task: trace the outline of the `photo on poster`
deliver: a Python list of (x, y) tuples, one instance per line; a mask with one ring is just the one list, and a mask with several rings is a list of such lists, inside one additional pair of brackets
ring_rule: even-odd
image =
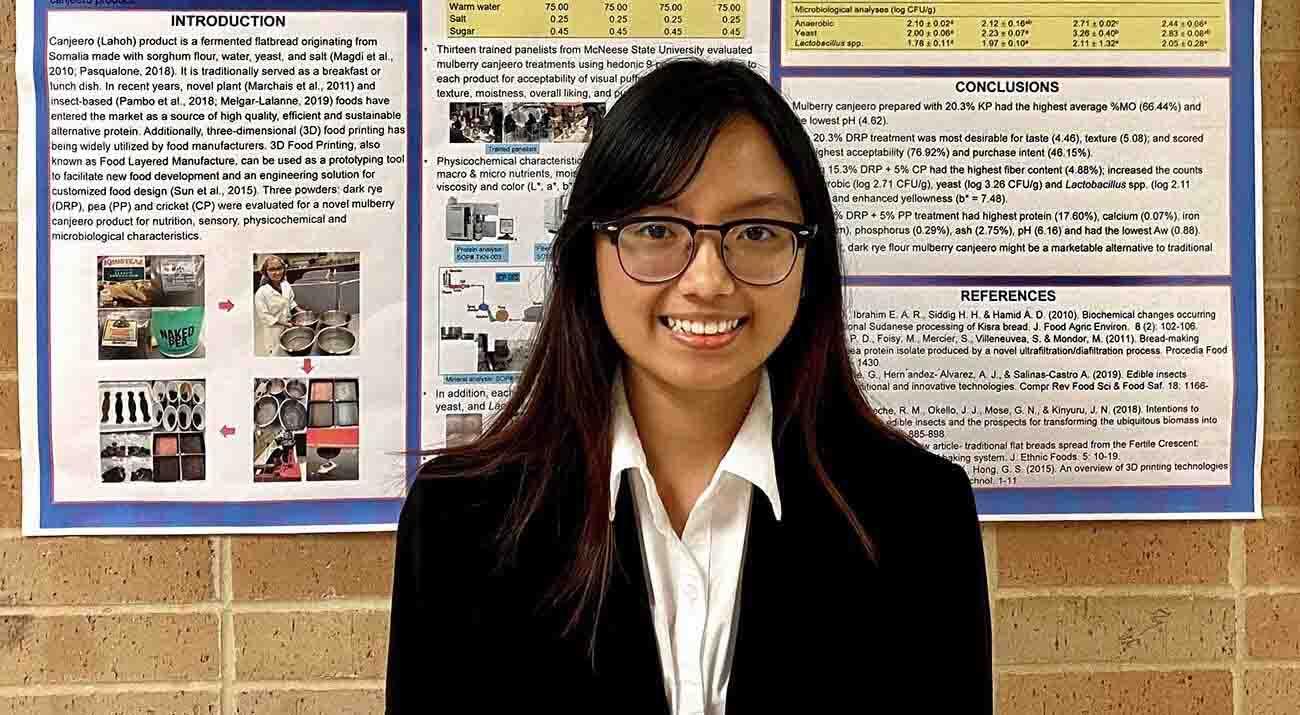
[(472, 442), (482, 435), (484, 421), (484, 416), (480, 413), (452, 413), (445, 416), (445, 443), (446, 447), (462, 446)]
[(129, 256), (98, 256), (96, 266), (97, 292), (97, 343), (99, 360), (113, 360), (205, 357), (203, 341), (204, 303), (204, 257), (200, 255), (133, 255)]
[(503, 108), (501, 102), (471, 102), (465, 103), (451, 102), (449, 108), (449, 132), (448, 141), (453, 144), (476, 143), (501, 143), (503, 138)]
[(531, 351), (533, 331), (541, 319), (544, 290), (544, 269), (540, 266), (488, 267), (440, 268), (440, 305), (439, 359), (442, 375), (456, 374), (521, 371)]
[(253, 478), (255, 482), (341, 481), (359, 479), (360, 382), (357, 378), (272, 378), (256, 378), (253, 385), (254, 415)]
[(596, 129), (603, 120), (606, 112), (605, 102), (530, 102), (509, 104), (502, 127), (506, 143), (588, 143)]
[(516, 236), (516, 218), (502, 215), (501, 202), (470, 202), (462, 201), (453, 196), (447, 198), (446, 211), (446, 227), (445, 240), (450, 241), (478, 241), (489, 240), (512, 241), (518, 240)]
[(258, 357), (337, 357), (360, 354), (361, 318), (361, 254), (357, 252), (312, 252), (308, 253), (257, 253), (253, 255), (252, 270), (254, 349)]
[(98, 383), (100, 410), (99, 426), (100, 442), (100, 479), (104, 483), (200, 481), (206, 479), (206, 381), (194, 379), (170, 380), (107, 381)]

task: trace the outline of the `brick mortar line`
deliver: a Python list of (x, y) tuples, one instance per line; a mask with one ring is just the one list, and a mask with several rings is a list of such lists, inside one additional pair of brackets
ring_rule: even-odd
[(320, 601), (236, 601), (231, 604), (231, 611), (236, 614), (279, 613), (324, 613), (365, 611), (369, 612), (388, 611), (391, 607), (391, 597), (380, 597), (372, 599), (331, 599)]
[(129, 683), (111, 682), (97, 682), (73, 684), (17, 686), (0, 686), (0, 698), (56, 696), (84, 696), (149, 693), (202, 692), (217, 692), (219, 687), (215, 681), (146, 681)]
[(16, 301), (18, 299), (18, 295), (16, 291), (0, 291), (0, 300), (12, 300)]
[(1187, 671), (1210, 672), (1216, 671), (1230, 672), (1231, 661), (1223, 661), (1190, 661), (1179, 663), (1129, 663), (1098, 661), (1081, 661), (1069, 663), (1043, 664), (1009, 664), (995, 665), (995, 674), (999, 676), (1014, 675), (1032, 675), (1105, 673), (1124, 672), (1179, 672)]
[(1272, 63), (1289, 63), (1300, 62), (1300, 50), (1267, 50), (1261, 52), (1261, 64)]
[(999, 588), (995, 593), (996, 598), (1008, 600), (1053, 597), (1081, 598), (1114, 597), (1134, 598), (1185, 597), (1225, 598), (1234, 596), (1236, 592), (1228, 584), (1222, 585), (1182, 585), (1160, 586), (1122, 585), (1058, 587), (1051, 586), (1031, 587)]
[(306, 690), (318, 692), (361, 690), (382, 690), (385, 686), (385, 681), (381, 679), (351, 679), (343, 680), (335, 679), (333, 680), (261, 680), (237, 681), (235, 686), (240, 693), (251, 692), (269, 692), (299, 690)]
[(1246, 659), (1245, 663), (1252, 671), (1271, 670), (1300, 670), (1300, 660), (1290, 660), (1264, 659)]
[(1236, 593), (1234, 601), (1234, 660), (1232, 668), (1232, 684), (1233, 708), (1235, 715), (1248, 715), (1243, 661), (1247, 647), (1247, 639), (1245, 617), (1245, 597), (1243, 593), (1247, 579), (1244, 525), (1240, 523), (1235, 523), (1231, 526), (1228, 570), (1229, 582)]
[(0, 381), (18, 381), (18, 376), (16, 368), (7, 368), (5, 369), (0, 369)]
[(999, 589), (994, 595), (997, 599), (1012, 600), (1043, 598), (1151, 598), (1172, 597), (1215, 598), (1219, 599), (1234, 598), (1239, 594), (1247, 597), (1271, 595), (1300, 595), (1300, 583), (1282, 584), (1247, 585), (1237, 589), (1229, 585), (1217, 586), (1114, 586), (1064, 587), (1028, 587)]
[(26, 616), (31, 617), (82, 617), (89, 616), (106, 617), (129, 616), (190, 615), (215, 615), (220, 613), (221, 604), (213, 602), (208, 604), (194, 603), (180, 605), (162, 604), (138, 604), (67, 606), (45, 605), (19, 606), (0, 606), (0, 617)]
[(9, 448), (0, 449), (0, 460), (9, 461), (21, 461), (21, 450)]
[[(391, 607), (391, 600), (385, 599), (332, 599), (344, 602), (337, 606), (331, 603), (322, 608), (322, 602), (312, 601), (289, 602), (285, 601), (265, 604), (219, 600), (208, 602), (190, 602), (174, 604), (161, 603), (93, 604), (71, 605), (0, 605), (0, 617), (11, 616), (59, 617), (66, 616), (182, 615), (193, 614), (225, 614), (227, 607), (233, 615), (291, 613), (387, 612)], [(1300, 593), (1300, 587), (1290, 592)]]
[(233, 587), (232, 540), (230, 536), (223, 536), (218, 538), (221, 545), (219, 563), (221, 575), (221, 624), (219, 639), (221, 659), (221, 669), (220, 707), (222, 715), (237, 715), (237, 700), (234, 688), (237, 663), (233, 611)]
[(1264, 506), (1263, 511), (1264, 517), (1275, 516), (1285, 516), (1289, 517), (1300, 516), (1300, 506)]
[[(1014, 675), (1125, 672), (1231, 671), (1235, 668), (1231, 660), (1219, 661), (1189, 661), (1185, 663), (1133, 663), (1098, 661), (1085, 661), (1049, 664), (996, 664), (993, 669), (996, 676)], [(1242, 662), (1243, 671), (1300, 670), (1300, 660), (1258, 659), (1247, 659)]]
[(1256, 596), (1283, 595), (1295, 595), (1300, 594), (1300, 584), (1279, 584), (1277, 585), (1265, 585), (1247, 586), (1243, 587), (1242, 594), (1247, 597)]

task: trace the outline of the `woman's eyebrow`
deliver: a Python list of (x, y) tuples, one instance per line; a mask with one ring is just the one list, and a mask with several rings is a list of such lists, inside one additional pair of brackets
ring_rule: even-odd
[[(732, 204), (727, 208), (727, 212), (737, 212), (762, 207), (769, 207), (783, 209), (792, 214), (800, 214), (801, 206), (797, 201), (782, 193), (773, 192), (752, 196), (737, 203)], [(662, 204), (646, 207), (651, 209), (661, 207), (679, 211), (676, 200), (671, 200)]]

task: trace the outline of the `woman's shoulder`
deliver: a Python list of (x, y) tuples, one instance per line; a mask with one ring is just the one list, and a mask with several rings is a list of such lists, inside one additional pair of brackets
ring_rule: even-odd
[(403, 511), (410, 510), (426, 518), (464, 520), (492, 511), (503, 511), (514, 493), (511, 486), (516, 483), (515, 475), (508, 469), (484, 476), (461, 476), (443, 457), (424, 463), (409, 485)]
[(879, 512), (882, 519), (909, 513), (916, 509), (959, 513), (973, 508), (973, 493), (970, 481), (962, 466), (914, 442), (889, 434), (876, 434), (860, 441), (860, 449), (839, 462), (837, 481), (852, 504), (865, 510)]
[(877, 470), (894, 472), (898, 476), (907, 478), (886, 480), (890, 483), (900, 485), (916, 485), (934, 481), (949, 485), (964, 483), (969, 484), (963, 467), (949, 459), (930, 450), (924, 446), (900, 436), (881, 433), (862, 441), (863, 448), (860, 456), (862, 463), (875, 465)]
[(839, 480), (848, 484), (844, 489), (846, 498), (861, 518), (864, 526), (877, 540), (883, 561), (893, 568), (918, 568), (935, 563), (936, 554), (959, 553), (965, 558), (974, 559), (982, 553), (977, 507), (971, 482), (962, 466), (915, 443), (891, 438), (865, 441), (860, 457), (848, 463), (861, 466), (848, 470)]
[(448, 472), (443, 464), (435, 465), (431, 462), (423, 466), (408, 486), (399, 521), (397, 534), (399, 542), (444, 546), (453, 544), (467, 546), (473, 543), (487, 544), (491, 542), (509, 507), (516, 490), (510, 486), (516, 481), (508, 472), (479, 477), (464, 477)]

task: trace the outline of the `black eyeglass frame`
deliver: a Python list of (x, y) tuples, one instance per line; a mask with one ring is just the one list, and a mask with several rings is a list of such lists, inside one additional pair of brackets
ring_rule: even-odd
[[(712, 229), (718, 231), (720, 244), (734, 227), (750, 224), (771, 224), (792, 230), (796, 244), (794, 256), (786, 273), (776, 280), (769, 283), (754, 283), (736, 275), (722, 253), (722, 263), (732, 277), (748, 285), (761, 286), (777, 285), (788, 278), (797, 262), (798, 251), (806, 246), (808, 241), (816, 237), (819, 229), (819, 224), (806, 224), (762, 217), (740, 219), (720, 224), (700, 224), (677, 216), (631, 216), (620, 219), (593, 220), (591, 225), (594, 232), (607, 234), (608, 239), (615, 247), (619, 258), (620, 266), (629, 277), (641, 283), (656, 284), (669, 282), (681, 276), (694, 260), (700, 243), (695, 237), (699, 229)], [(671, 222), (688, 228), (691, 243), (689, 256), (682, 269), (672, 276), (663, 279), (651, 281), (633, 276), (624, 265), (621, 253), (618, 249), (618, 239), (623, 228), (629, 225), (647, 222)]]

